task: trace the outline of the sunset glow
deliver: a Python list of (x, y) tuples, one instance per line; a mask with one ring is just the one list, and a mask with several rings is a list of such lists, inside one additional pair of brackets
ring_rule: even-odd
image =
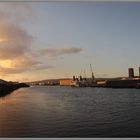
[(12, 63), (11, 60), (3, 60), (5, 61), (0, 61), (0, 66), (7, 68), (11, 68), (12, 67)]
[(0, 42), (4, 42), (4, 39), (0, 38)]
[[(74, 75), (84, 75), (91, 77), (90, 64), (92, 64), (95, 77), (108, 77), (127, 76), (127, 71), (128, 67), (132, 67), (136, 69), (139, 67), (139, 63), (140, 41), (140, 21), (138, 17), (140, 10), (140, 3), (116, 3), (77, 2), (63, 2), (59, 3), (55, 2), (51, 3), (46, 2), (40, 3), (18, 3), (1, 2), (0, 5), (0, 63), (0, 76), (6, 80), (13, 80), (26, 81), (61, 78), (71, 77)], [(138, 76), (138, 70), (134, 73)]]

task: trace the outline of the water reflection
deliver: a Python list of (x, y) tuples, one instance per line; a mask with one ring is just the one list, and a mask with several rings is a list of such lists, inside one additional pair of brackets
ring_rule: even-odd
[(139, 90), (133, 89), (116, 89), (94, 88), (82, 88), (60, 87), (59, 86), (53, 87), (41, 87), (37, 86), (39, 87), (34, 87), (19, 89), (15, 91), (11, 94), (0, 99), (0, 136), (3, 137), (90, 137), (113, 136), (117, 137), (122, 136), (139, 136), (140, 130), (140, 121), (139, 117), (140, 113), (140, 97)]

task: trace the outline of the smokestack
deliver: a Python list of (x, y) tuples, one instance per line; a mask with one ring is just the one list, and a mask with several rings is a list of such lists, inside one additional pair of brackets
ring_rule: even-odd
[(129, 78), (134, 78), (134, 69), (133, 68), (129, 68), (128, 70)]

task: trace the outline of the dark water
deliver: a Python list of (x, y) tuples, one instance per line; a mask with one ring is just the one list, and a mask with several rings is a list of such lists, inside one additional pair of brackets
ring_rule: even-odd
[(92, 88), (83, 88), (61, 87), (58, 86), (54, 87), (33, 87), (20, 89), (7, 96), (0, 99), (0, 137), (55, 137), (53, 138), (60, 137), (140, 137), (140, 89), (126, 89)]

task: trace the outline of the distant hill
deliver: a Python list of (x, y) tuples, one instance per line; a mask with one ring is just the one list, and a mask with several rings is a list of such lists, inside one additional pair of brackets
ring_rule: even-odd
[[(27, 82), (25, 82), (30, 84), (31, 83), (46, 83), (50, 82), (59, 83), (60, 80), (71, 79), (73, 78), (60, 78), (58, 79), (49, 79), (36, 81)], [(94, 78), (98, 81), (107, 80), (114, 80), (112, 79), (117, 80), (118, 80), (122, 78), (123, 77), (117, 77), (113, 78)], [(88, 78), (86, 79), (90, 79), (92, 78)]]
[(58, 79), (49, 79), (36, 81), (26, 82), (27, 83), (41, 83), (54, 82), (59, 82), (60, 80), (67, 79), (72, 79), (70, 78), (62, 78)]

